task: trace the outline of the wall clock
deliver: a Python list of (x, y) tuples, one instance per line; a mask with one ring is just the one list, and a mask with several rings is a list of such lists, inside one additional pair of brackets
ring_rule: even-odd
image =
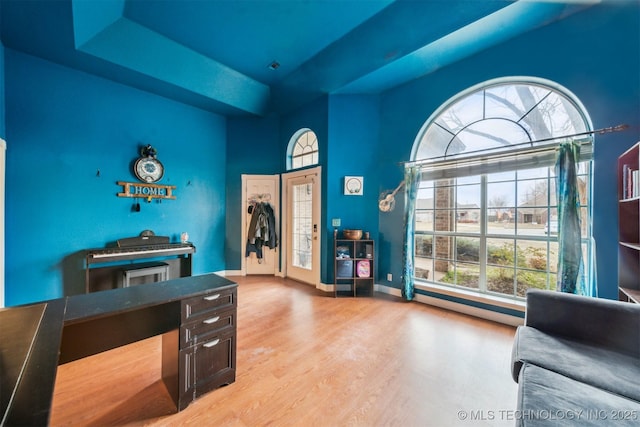
[(345, 176), (344, 181), (344, 195), (363, 195), (363, 177), (359, 176)]
[(160, 180), (164, 174), (164, 167), (160, 161), (156, 158), (157, 152), (151, 145), (148, 145), (141, 150), (141, 157), (137, 159), (134, 165), (134, 175), (141, 181), (147, 183), (154, 183)]

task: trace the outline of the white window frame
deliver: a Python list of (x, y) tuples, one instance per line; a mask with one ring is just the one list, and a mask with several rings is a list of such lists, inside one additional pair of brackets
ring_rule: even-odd
[[(550, 81), (527, 77), (512, 77), (493, 80), (479, 84), (455, 96), (445, 103), (425, 122), (414, 143), (411, 156), (413, 164), (421, 164), (428, 175), (438, 175), (442, 178), (455, 178), (459, 176), (482, 176), (481, 195), (481, 218), (479, 232), (472, 236), (481, 240), (479, 253), (480, 259), (480, 280), (479, 289), (444, 284), (433, 280), (433, 275), (428, 279), (414, 277), (416, 288), (482, 302), (488, 299), (493, 303), (501, 301), (505, 307), (522, 306), (524, 298), (518, 296), (515, 288), (513, 295), (499, 294), (487, 291), (486, 276), (487, 263), (486, 240), (495, 237), (487, 233), (486, 217), (488, 213), (486, 189), (486, 173), (501, 171), (506, 164), (509, 169), (516, 170), (547, 166), (553, 166), (552, 161), (555, 155), (548, 147), (561, 141), (554, 140), (537, 149), (533, 147), (516, 148), (492, 155), (474, 153), (468, 156), (456, 156), (448, 161), (441, 159), (416, 159), (424, 136), (429, 127), (452, 105), (460, 99), (489, 87), (501, 84), (530, 84), (545, 87), (563, 96), (572, 102), (581, 115), (588, 130), (593, 129), (585, 108), (573, 94), (564, 88)], [(583, 245), (586, 249), (585, 259), (585, 274), (592, 272), (589, 263), (592, 256), (591, 202), (592, 196), (592, 164), (591, 160), (592, 139), (590, 135), (584, 145), (584, 153), (587, 160), (585, 165), (587, 186), (586, 194), (587, 200), (586, 207), (587, 217), (582, 220), (587, 222), (586, 232), (583, 236)], [(517, 240), (530, 240), (531, 236), (514, 234), (505, 237), (512, 238), (517, 246)], [(552, 242), (558, 239), (552, 235), (534, 240)], [(466, 235), (448, 231), (447, 235), (456, 236)], [(548, 282), (548, 287), (555, 290), (555, 283)], [(547, 243), (547, 260), (554, 262), (548, 255), (549, 245)], [(433, 231), (426, 234), (434, 237), (438, 234)], [(501, 162), (494, 162), (496, 157), (502, 157)], [(551, 269), (548, 264), (547, 269), (547, 278)], [(426, 233), (416, 231), (417, 236)], [(522, 156), (515, 155), (522, 150)]]
[[(295, 132), (288, 145), (286, 163), (287, 170), (299, 169), (314, 166), (319, 163), (319, 145), (317, 137), (317, 134), (308, 128), (303, 128)], [(309, 135), (313, 136), (314, 141), (312, 144), (308, 144)], [(294, 166), (296, 159), (300, 159), (302, 164)], [(302, 152), (301, 154), (295, 154), (296, 149), (300, 148)], [(305, 138), (304, 145), (302, 141)]]
[[(516, 278), (523, 273), (536, 277), (540, 281), (544, 275), (544, 289), (555, 290), (557, 268), (557, 234), (552, 232), (547, 233), (545, 226), (553, 223), (557, 213), (554, 194), (555, 189), (554, 185), (555, 181), (551, 168), (539, 168), (546, 171), (546, 175), (533, 178), (521, 176), (525, 170), (513, 171), (513, 177), (500, 181), (489, 181), (488, 175), (480, 175), (469, 178), (475, 178), (473, 188), (478, 188), (478, 214), (474, 215), (476, 210), (466, 206), (454, 197), (448, 206), (420, 205), (416, 208), (415, 253), (416, 283), (429, 283), (472, 291), (474, 289), (457, 284), (458, 278), (454, 276), (455, 283), (446, 284), (452, 278), (442, 279), (442, 272), (435, 272), (434, 262), (449, 265), (454, 275), (460, 265), (477, 266), (479, 278), (477, 292), (492, 296), (519, 299), (524, 298), (524, 291), (518, 281), (512, 281), (512, 294), (496, 291), (495, 284), (490, 285), (489, 277), (491, 272), (500, 267), (513, 271)], [(500, 230), (501, 224), (489, 221), (489, 217), (495, 209), (490, 203), (489, 186), (503, 183), (521, 189), (527, 184), (544, 183), (546, 195), (536, 196), (535, 208), (522, 204), (523, 194), (515, 194), (514, 203), (505, 207), (505, 211), (513, 215), (504, 217), (509, 218), (504, 230)], [(489, 248), (498, 241), (513, 244), (513, 264), (491, 263)], [(459, 238), (478, 243), (478, 260), (459, 260), (457, 246)], [(527, 251), (544, 248), (544, 257), (536, 256), (537, 261), (543, 260), (545, 268), (523, 265), (518, 262)], [(583, 223), (585, 227), (582, 242), (585, 252), (585, 261), (591, 248), (589, 234), (586, 225), (590, 223), (589, 205), (582, 205)], [(435, 225), (438, 212), (445, 213), (450, 212), (450, 216), (455, 218), (453, 227), (448, 230), (439, 230)], [(581, 180), (586, 183), (585, 193), (590, 193), (591, 171), (591, 161), (582, 162)], [(431, 200), (436, 200), (439, 194), (434, 181), (422, 181), (422, 194), (428, 193)], [(470, 184), (453, 179), (447, 179), (448, 183), (447, 188), (455, 195)], [(448, 245), (449, 256), (441, 256), (432, 243), (439, 237), (441, 243), (442, 239), (451, 238), (447, 244), (441, 244), (441, 248)], [(429, 255), (422, 253), (423, 239), (431, 242)], [(469, 213), (470, 226), (461, 222), (461, 212)], [(529, 215), (536, 217), (531, 220), (517, 220)], [(424, 230), (420, 222), (429, 224), (428, 229)], [(429, 276), (424, 279), (425, 270), (429, 271)], [(539, 213), (531, 214), (532, 210)], [(427, 217), (426, 221), (419, 220)]]

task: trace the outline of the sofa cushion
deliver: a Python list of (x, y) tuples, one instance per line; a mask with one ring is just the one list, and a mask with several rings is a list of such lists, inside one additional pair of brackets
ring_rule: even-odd
[(528, 363), (553, 371), (570, 378), (640, 402), (640, 359), (610, 350), (606, 348), (601, 348), (544, 333), (534, 328), (526, 326), (520, 326), (517, 331), (512, 352), (512, 375), (517, 378), (522, 363)]
[(640, 403), (580, 382), (535, 365), (524, 363), (520, 372), (518, 394), (518, 409), (515, 414), (516, 425), (525, 427), (544, 426), (603, 426), (607, 425), (616, 426), (637, 426), (640, 422)]
[(529, 289), (526, 295), (526, 304), (525, 325), (536, 328), (541, 331), (587, 343), (599, 347), (608, 348), (640, 359), (640, 335), (637, 328), (640, 323), (640, 304), (632, 304), (624, 302), (538, 289)]

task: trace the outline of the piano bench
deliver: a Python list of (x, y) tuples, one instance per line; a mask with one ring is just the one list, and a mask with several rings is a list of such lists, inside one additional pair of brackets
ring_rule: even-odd
[(159, 275), (159, 280), (153, 280), (156, 282), (165, 281), (169, 279), (169, 264), (162, 262), (148, 262), (144, 263), (136, 263), (122, 267), (123, 275), (123, 287), (125, 288), (131, 286), (131, 279), (133, 278), (146, 276)]

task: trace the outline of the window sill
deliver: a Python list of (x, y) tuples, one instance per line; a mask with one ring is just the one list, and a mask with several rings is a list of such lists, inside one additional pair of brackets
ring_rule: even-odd
[(433, 283), (421, 282), (415, 281), (414, 284), (415, 288), (425, 291), (450, 297), (471, 301), (482, 304), (504, 308), (525, 313), (526, 303), (527, 302), (514, 299), (493, 295), (481, 294), (477, 292), (454, 288), (440, 285)]

